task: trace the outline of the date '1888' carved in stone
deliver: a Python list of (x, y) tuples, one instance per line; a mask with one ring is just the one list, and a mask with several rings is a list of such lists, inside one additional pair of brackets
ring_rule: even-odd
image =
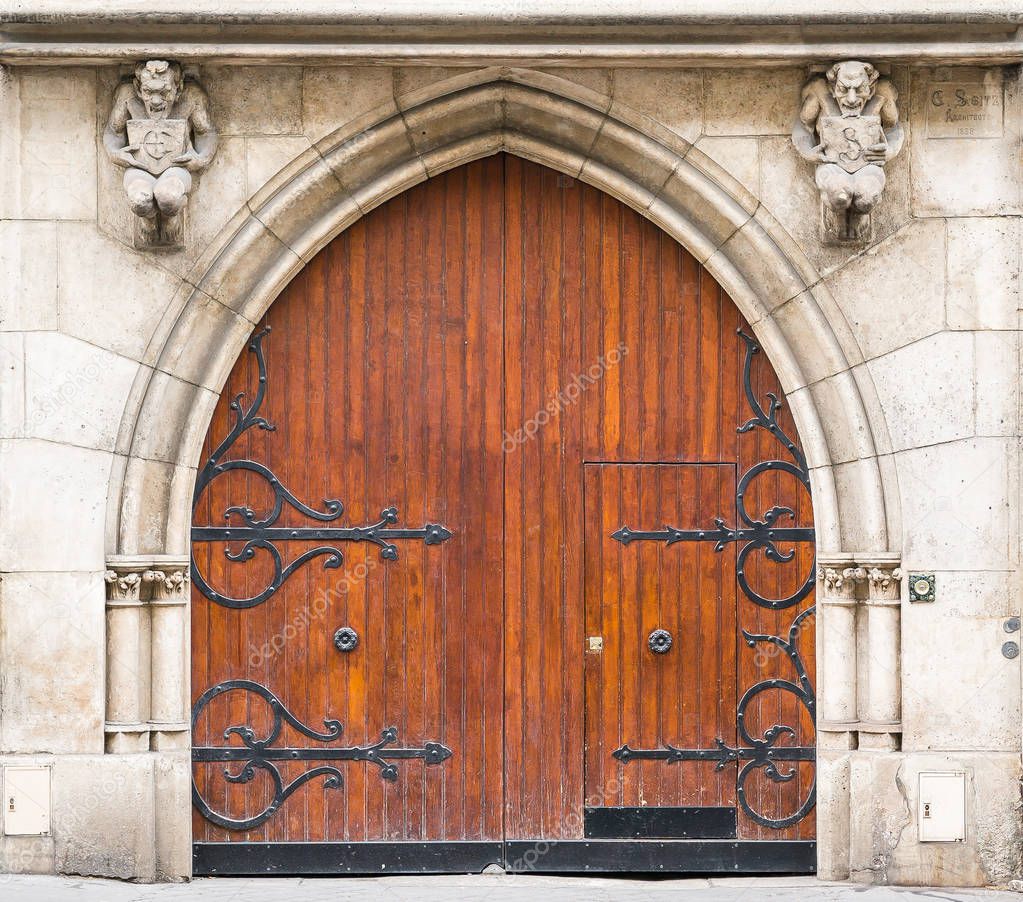
[(898, 95), (895, 87), (868, 62), (847, 61), (833, 64), (824, 75), (814, 76), (803, 88), (800, 112), (793, 129), (792, 140), (802, 157), (816, 164), (816, 182), (822, 202), (824, 240), (835, 243), (862, 242), (871, 238), (871, 212), (882, 196), (886, 181), (884, 165), (900, 152), (905, 138), (896, 103)]
[(123, 185), (131, 208), (136, 217), (135, 242), (138, 247), (174, 247), (182, 245), (184, 214), (194, 179), (209, 166), (217, 149), (217, 134), (212, 122), (207, 94), (193, 79), (185, 78), (177, 61), (150, 60), (136, 64), (133, 77), (123, 80), (115, 91), (112, 109), (103, 136), (104, 145), (111, 162), (124, 169)]

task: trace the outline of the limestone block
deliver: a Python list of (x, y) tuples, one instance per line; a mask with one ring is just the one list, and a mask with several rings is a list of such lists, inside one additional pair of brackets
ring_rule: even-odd
[(949, 329), (1016, 329), (1016, 312), (1020, 306), (1020, 276), (1022, 237), (1019, 219), (989, 217), (948, 219), (947, 254), (946, 318)]
[(0, 483), (0, 520), (5, 526), (0, 532), (0, 571), (94, 571), (103, 565), (103, 533), (111, 455), (106, 452), (28, 439), (0, 441), (0, 471), (6, 476)]
[(302, 133), (303, 88), (303, 73), (301, 67), (287, 66), (207, 66), (202, 69), (203, 82), (210, 96), (214, 120), (222, 136), (251, 135), (296, 135)]
[(56, 329), (57, 325), (57, 225), (52, 222), (26, 222), (8, 221), (0, 223), (0, 317), (0, 330)]
[(648, 116), (690, 141), (694, 143), (703, 131), (704, 109), (704, 75), (700, 70), (668, 69), (615, 69), (612, 114), (621, 106)]
[(876, 458), (864, 458), (835, 465), (832, 470), (840, 517), (842, 548), (888, 548), (889, 537), (886, 532), (888, 507), (884, 493), (880, 461)]
[(416, 66), (393, 69), (393, 95), (399, 110), (408, 109), (426, 89), (434, 88), (438, 83), (451, 78), (468, 75), (467, 70), (460, 67)]
[(895, 451), (968, 437), (975, 433), (973, 393), (974, 367), (974, 338), (967, 333), (941, 332), (869, 361), (866, 365), (876, 389)]
[(101, 573), (5, 573), (0, 588), (0, 650), (4, 663), (0, 692), (4, 711), (0, 723), (0, 748), (13, 752), (89, 753), (102, 751), (104, 708), (104, 596)]
[[(844, 426), (838, 427), (839, 418), (829, 415), (830, 411), (855, 411), (860, 408), (859, 388), (851, 372), (847, 370), (811, 384), (808, 389), (816, 408), (820, 413), (820, 419), (832, 462), (839, 463), (871, 455), (874, 450), (872, 437), (864, 417), (856, 418), (860, 431), (850, 433)], [(846, 423), (844, 416), (839, 422)]]
[(54, 845), (52, 836), (14, 836), (6, 837), (0, 836), (0, 882), (9, 884), (12, 880), (11, 875), (53, 874), (54, 870)]
[(125, 554), (187, 554), (191, 491), (195, 481), (196, 472), (193, 467), (179, 467), (163, 462), (132, 457), (125, 468), (125, 490), (121, 498), (120, 521), (117, 528), (119, 550)]
[(1006, 589), (1004, 574), (961, 573), (946, 582), (943, 572), (939, 599), (929, 604), (908, 604), (903, 613), (903, 627), (908, 641), (903, 646), (903, 750), (974, 748), (1011, 751), (1020, 749), (1020, 678), (1018, 662), (1006, 659), (1001, 652), (1001, 645), (1011, 637), (1003, 630), (1004, 617), (968, 618), (948, 610), (949, 603), (954, 603), (952, 593), (969, 578), (978, 578), (989, 592)]
[(154, 794), (154, 755), (104, 755), (98, 756), (57, 757), (53, 762), (53, 832), (55, 843), (56, 870), (61, 873), (152, 881), (156, 875), (155, 803)]
[(864, 408), (868, 426), (870, 430), (875, 451), (880, 454), (889, 454), (892, 450), (892, 443), (885, 416), (869, 367), (865, 364), (859, 364), (852, 367), (850, 371), (858, 387), (858, 397)]
[(307, 67), (303, 72), (302, 112), (303, 132), (314, 143), (363, 113), (376, 110), (382, 117), (397, 112), (394, 96), (394, 77), (391, 69), (384, 67), (328, 67)]
[[(901, 755), (853, 753), (850, 775), (851, 819), (851, 879), (866, 882), (917, 886), (935, 882), (937, 874), (943, 886), (977, 886), (1005, 884), (1018, 870), (1020, 863), (1019, 781), (1019, 755), (1003, 753), (962, 752)], [(961, 771), (967, 774), (967, 840), (962, 843), (920, 843), (918, 839), (919, 775), (921, 771)]]
[(182, 880), (191, 876), (192, 855), (191, 840), (191, 764), (189, 750), (176, 753), (165, 753), (155, 756), (154, 766), (155, 786), (155, 797), (156, 867), (158, 880)]
[(266, 137), (250, 137), (245, 139), (246, 171), (246, 196), (250, 198), (289, 163), (304, 153), (310, 151), (312, 145), (306, 136), (268, 136)]
[(571, 67), (541, 69), (539, 71), (583, 87), (606, 99), (605, 107), (610, 104), (611, 98), (617, 82), (617, 72), (603, 68), (596, 68), (590, 69)]
[(821, 880), (843, 880), (849, 877), (849, 833), (850, 825), (849, 792), (850, 757), (849, 751), (835, 751), (819, 749), (817, 760), (817, 785), (818, 791), (816, 811), (818, 852), (817, 875)]
[(791, 132), (793, 116), (799, 107), (800, 94), (806, 75), (800, 68), (781, 69), (722, 69), (708, 70), (705, 76), (705, 134), (712, 136), (745, 135), (787, 135)]
[(716, 162), (756, 197), (760, 197), (760, 141), (755, 138), (729, 137), (700, 137), (695, 146)]
[(25, 393), (24, 434), (30, 438), (41, 438), (83, 447), (114, 450), (123, 409), (137, 369), (135, 362), (88, 343), (54, 332), (32, 332), (25, 335)]
[(5, 174), (0, 192), (0, 219), (93, 219), (96, 214), (96, 132), (95, 128), (96, 74), (89, 68), (64, 67), (57, 69), (31, 67), (17, 72), (7, 96), (11, 109), (6, 120), (10, 125), (0, 137), (0, 163)]
[(1014, 568), (1017, 557), (1017, 525), (1011, 511), (1011, 502), (1016, 493), (1014, 440), (1002, 438), (984, 438), (958, 441), (896, 453), (904, 532), (904, 569), (930, 570), (941, 569), (974, 570), (1008, 570)]
[(237, 212), (243, 209), (247, 195), (246, 150), (248, 140), (238, 137), (221, 137), (217, 155), (194, 189), (189, 204), (189, 234), (185, 236), (188, 243), (184, 254), (167, 255), (167, 266), (182, 275), (186, 272), (185, 263), (194, 259), (215, 241), (227, 224)]
[(179, 283), (179, 279), (161, 265), (162, 256), (136, 251), (98, 233), (91, 224), (65, 223), (59, 226), (59, 263), (55, 269), (59, 280), (58, 304), (61, 331), (140, 361), (151, 337)]
[[(203, 435), (196, 437), (188, 429), (205, 433), (218, 397), (216, 393), (157, 370), (153, 375), (148, 391), (150, 396), (159, 399), (159, 405), (144, 408), (137, 422), (132, 444), (132, 454), (148, 459), (177, 463), (182, 450), (197, 447)], [(178, 424), (178, 428), (170, 431), (164, 427), (167, 422)]]
[(1000, 331), (974, 332), (976, 369), (975, 376), (976, 434), (981, 436), (1017, 435), (1019, 418), (1020, 382), (1019, 362), (1020, 337), (1018, 332)]
[[(983, 216), (1020, 214), (1022, 203), (1019, 152), (1020, 123), (1017, 80), (1003, 77), (1002, 68), (939, 67), (914, 70), (912, 79), (911, 126), (909, 133), (912, 168), (912, 203), (914, 216)], [(928, 106), (932, 104), (935, 86), (948, 90), (950, 85), (965, 84), (982, 85), (982, 92), (1003, 100), (1003, 121), (1000, 135), (984, 138), (960, 138), (934, 137), (927, 123)]]
[(825, 280), (846, 317), (866, 359), (872, 358), (941, 330), (944, 325), (945, 236), (943, 223), (935, 221), (916, 221), (831, 274)]
[(25, 418), (25, 379), (24, 352), (25, 336), (17, 333), (0, 333), (0, 437), (7, 438), (23, 437)]

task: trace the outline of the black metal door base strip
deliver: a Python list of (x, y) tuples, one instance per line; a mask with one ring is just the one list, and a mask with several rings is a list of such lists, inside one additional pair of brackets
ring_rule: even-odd
[(735, 807), (721, 806), (610, 806), (606, 807), (588, 807), (584, 809), (584, 835), (586, 839), (737, 839), (737, 811)]
[(380, 874), (478, 873), (494, 863), (513, 873), (602, 873), (749, 874), (809, 875), (816, 872), (816, 843), (812, 841), (660, 840), (593, 840), (577, 841), (517, 840), (504, 842), (222, 843), (194, 843), (193, 848), (193, 872), (195, 876), (222, 876)]

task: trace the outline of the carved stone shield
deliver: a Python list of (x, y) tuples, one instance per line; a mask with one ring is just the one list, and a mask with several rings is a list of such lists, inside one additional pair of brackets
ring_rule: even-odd
[(828, 162), (835, 163), (851, 174), (872, 163), (866, 156), (866, 151), (870, 146), (887, 142), (878, 116), (843, 117), (836, 116), (820, 117), (818, 124), (818, 130), (823, 152)]
[(186, 151), (188, 139), (188, 124), (186, 120), (180, 119), (155, 120), (151, 119), (132, 119), (127, 122), (128, 141), (130, 145), (139, 145), (135, 155), (138, 166), (153, 175), (158, 176), (173, 165), (175, 158)]

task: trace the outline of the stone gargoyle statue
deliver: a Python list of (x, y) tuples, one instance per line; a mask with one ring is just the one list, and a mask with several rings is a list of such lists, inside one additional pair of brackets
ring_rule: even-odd
[(830, 243), (861, 243), (871, 238), (871, 212), (881, 198), (886, 183), (885, 164), (900, 152), (905, 139), (897, 106), (898, 93), (888, 78), (882, 77), (872, 64), (856, 61), (844, 61), (832, 65), (825, 74), (813, 77), (803, 88), (800, 111), (792, 132), (793, 143), (803, 158), (816, 164), (816, 184), (821, 196), (824, 240)]
[(195, 80), (184, 77), (180, 63), (164, 60), (149, 60), (136, 64), (133, 76), (123, 80), (115, 90), (113, 105), (103, 136), (104, 145), (111, 162), (124, 169), (123, 184), (132, 212), (136, 215), (135, 242), (137, 247), (177, 247), (183, 243), (184, 212), (196, 177), (208, 168), (217, 150), (218, 137), (212, 122), (207, 94)]

